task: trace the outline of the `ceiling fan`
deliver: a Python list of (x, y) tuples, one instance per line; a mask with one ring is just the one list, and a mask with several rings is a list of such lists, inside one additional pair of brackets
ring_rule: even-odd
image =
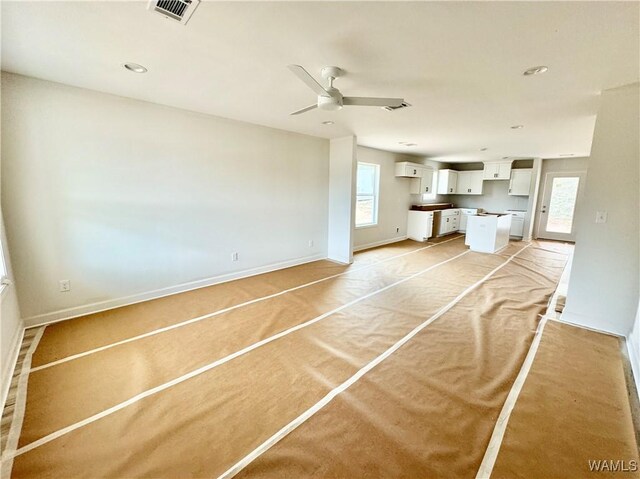
[(403, 103), (405, 99), (399, 98), (344, 97), (339, 90), (333, 86), (333, 81), (343, 75), (344, 71), (338, 67), (332, 66), (325, 67), (321, 70), (321, 74), (324, 79), (328, 81), (328, 86), (324, 87), (319, 83), (300, 65), (289, 65), (288, 68), (301, 80), (317, 94), (317, 103), (291, 113), (291, 115), (297, 115), (318, 108), (331, 111), (340, 110), (344, 105), (363, 106), (394, 107), (400, 107)]

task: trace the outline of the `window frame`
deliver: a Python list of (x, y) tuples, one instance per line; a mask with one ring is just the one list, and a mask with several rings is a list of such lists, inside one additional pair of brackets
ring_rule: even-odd
[[(380, 175), (380, 164), (358, 161), (356, 171), (356, 192), (355, 196), (356, 204), (356, 210), (354, 213), (354, 220), (355, 228), (358, 229), (369, 228), (378, 226), (379, 220)], [(374, 187), (372, 195), (358, 195), (357, 186), (358, 173), (360, 165), (364, 165), (374, 167)], [(357, 219), (357, 205), (359, 197), (373, 198), (373, 217), (371, 223), (358, 224)]]

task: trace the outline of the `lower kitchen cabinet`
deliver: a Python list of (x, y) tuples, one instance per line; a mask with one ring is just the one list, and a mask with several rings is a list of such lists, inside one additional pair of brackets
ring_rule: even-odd
[(457, 232), (460, 226), (460, 218), (461, 214), (459, 208), (452, 208), (454, 209), (441, 210), (435, 215), (434, 222), (435, 232), (436, 236), (441, 236)]

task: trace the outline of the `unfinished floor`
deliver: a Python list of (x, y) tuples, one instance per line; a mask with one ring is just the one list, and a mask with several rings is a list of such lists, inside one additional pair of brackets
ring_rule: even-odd
[(426, 244), (407, 241), (358, 253), (350, 267), (321, 261), (28, 330), (11, 394), (3, 419), (3, 473), (12, 477), (316, 477), (578, 477), (612, 476), (612, 466), (627, 478), (637, 476), (638, 452), (619, 339), (554, 321), (553, 297), (573, 247), (555, 242), (514, 242), (495, 256), (470, 252), (458, 235)]

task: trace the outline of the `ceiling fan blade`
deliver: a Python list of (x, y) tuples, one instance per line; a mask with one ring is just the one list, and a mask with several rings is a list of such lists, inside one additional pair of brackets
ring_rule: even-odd
[(384, 98), (362, 97), (343, 97), (343, 105), (368, 106), (375, 106), (386, 107), (384, 106), (396, 107), (401, 106), (405, 99), (399, 98)]
[(314, 104), (296, 111), (295, 111), (289, 114), (291, 115), (297, 115), (311, 110), (317, 108), (317, 104), (318, 103)]
[(288, 65), (289, 70), (291, 71), (308, 86), (318, 95), (325, 96), (330, 96), (330, 94), (300, 65)]

